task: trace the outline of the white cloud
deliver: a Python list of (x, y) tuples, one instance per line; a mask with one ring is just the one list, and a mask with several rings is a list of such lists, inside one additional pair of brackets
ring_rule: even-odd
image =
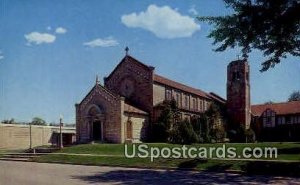
[(193, 15), (198, 15), (198, 11), (196, 9), (195, 5), (191, 6), (191, 8), (187, 11)]
[(170, 39), (175, 38), (189, 37), (193, 35), (197, 30), (200, 30), (200, 25), (197, 24), (194, 19), (186, 15), (182, 15), (177, 11), (173, 9), (168, 6), (159, 7), (155, 5), (149, 5), (146, 11), (138, 13), (133, 13), (121, 16), (121, 20), (123, 24), (130, 28), (141, 28), (150, 31), (160, 38), (166, 38)]
[(83, 43), (83, 45), (90, 47), (110, 47), (117, 46), (119, 44), (117, 40), (116, 40), (112, 37), (108, 37), (106, 38), (102, 38), (104, 39), (98, 38), (88, 42)]
[(57, 27), (59, 28), (56, 28), (55, 32), (58, 34), (65, 34), (67, 31), (68, 30), (62, 27)]
[(37, 44), (37, 45), (45, 43), (52, 43), (56, 40), (56, 36), (51, 34), (46, 33), (32, 32), (28, 34), (25, 34), (24, 36), (27, 41), (27, 44), (30, 45), (33, 43), (33, 44)]

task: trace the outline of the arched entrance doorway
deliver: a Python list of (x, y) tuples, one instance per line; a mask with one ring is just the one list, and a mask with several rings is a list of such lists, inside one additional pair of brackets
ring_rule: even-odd
[(89, 137), (91, 141), (103, 141), (104, 136), (103, 132), (104, 128), (104, 120), (105, 122), (104, 116), (104, 112), (102, 108), (100, 108), (100, 106), (93, 104), (87, 110), (87, 114), (89, 129)]
[(101, 121), (94, 120), (96, 121), (93, 121), (92, 127), (93, 133), (92, 137), (94, 141), (101, 141), (102, 139), (102, 125)]

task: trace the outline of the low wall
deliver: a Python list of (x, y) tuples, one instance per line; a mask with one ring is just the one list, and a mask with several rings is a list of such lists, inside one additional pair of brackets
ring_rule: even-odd
[[(0, 124), (0, 149), (26, 149), (30, 147), (30, 126), (28, 125), (6, 124)], [(32, 147), (44, 145), (49, 145), (56, 144), (57, 142), (57, 133), (59, 133), (59, 127), (47, 126), (40, 126), (32, 125), (31, 132), (32, 143)], [(62, 128), (62, 133), (66, 133), (71, 134), (75, 136), (75, 128), (65, 127)]]

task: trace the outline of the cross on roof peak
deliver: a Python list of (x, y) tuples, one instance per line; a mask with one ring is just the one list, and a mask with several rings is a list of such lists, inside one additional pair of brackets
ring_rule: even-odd
[(129, 49), (127, 45), (125, 49), (126, 55), (127, 57)]

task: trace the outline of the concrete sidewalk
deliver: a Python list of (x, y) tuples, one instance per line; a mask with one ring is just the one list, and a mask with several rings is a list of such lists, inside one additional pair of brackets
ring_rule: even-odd
[(169, 170), (141, 169), (133, 168), (111, 167), (90, 166), (76, 165), (54, 164), (23, 162), (16, 162), (0, 161), (0, 184), (7, 185), (63, 185), (104, 184), (126, 184), (130, 185), (151, 184), (215, 184), (287, 184), (300, 184), (300, 178), (261, 176), (245, 176), (240, 174), (224, 173), (200, 172), (191, 171)]

